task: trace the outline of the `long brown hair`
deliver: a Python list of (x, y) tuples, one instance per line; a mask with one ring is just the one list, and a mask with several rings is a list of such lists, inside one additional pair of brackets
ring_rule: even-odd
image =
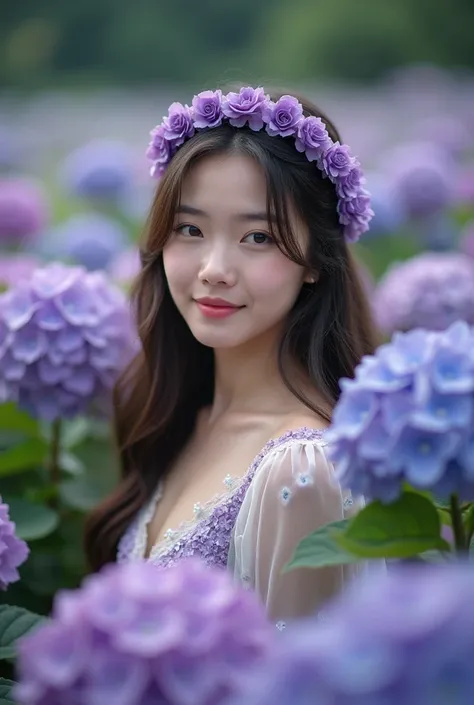
[[(279, 351), (280, 372), (288, 388), (311, 409), (329, 420), (331, 411), (338, 398), (340, 377), (351, 377), (362, 356), (374, 350), (374, 336), (370, 314), (354, 261), (344, 240), (337, 213), (337, 197), (333, 184), (322, 176), (319, 169), (296, 150), (292, 138), (270, 137), (264, 130), (257, 132), (224, 124), (211, 130), (198, 133), (180, 148), (169, 165), (158, 187), (148, 220), (142, 250), (142, 270), (133, 286), (132, 299), (137, 318), (141, 350), (117, 383), (114, 394), (115, 430), (121, 461), (122, 479), (115, 491), (89, 514), (85, 530), (85, 552), (93, 571), (115, 559), (118, 542), (132, 520), (170, 468), (192, 433), (199, 409), (212, 403), (214, 388), (214, 351), (196, 341), (172, 300), (164, 273), (162, 251), (171, 233), (182, 182), (192, 165), (202, 158), (219, 153), (240, 153), (255, 158), (267, 174), (267, 211), (276, 215), (275, 231), (280, 248), (292, 260), (320, 274), (317, 283), (304, 285), (289, 315)], [(290, 379), (290, 361), (299, 365), (326, 404), (318, 409)], [(308, 252), (301, 253), (291, 227), (289, 205), (295, 208), (310, 231)], [(335, 127), (317, 108), (302, 100), (305, 114), (323, 118), (332, 140), (340, 139)]]

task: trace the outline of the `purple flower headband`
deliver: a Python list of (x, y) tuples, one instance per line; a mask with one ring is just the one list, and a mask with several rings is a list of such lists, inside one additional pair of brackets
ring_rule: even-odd
[(304, 117), (302, 106), (294, 96), (284, 95), (276, 102), (271, 101), (262, 88), (240, 88), (239, 93), (231, 92), (224, 96), (220, 90), (201, 92), (193, 98), (191, 107), (175, 102), (169, 107), (168, 114), (159, 125), (152, 130), (150, 143), (146, 155), (152, 161), (151, 176), (158, 178), (164, 173), (170, 161), (180, 146), (198, 131), (220, 126), (225, 121), (238, 128), (248, 125), (251, 130), (258, 131), (264, 128), (270, 136), (294, 137), (296, 150), (304, 152), (309, 162), (314, 161), (324, 176), (334, 183), (338, 197), (339, 222), (344, 226), (344, 236), (347, 242), (356, 242), (369, 227), (369, 223), (374, 214), (370, 206), (370, 194), (363, 187), (365, 180), (358, 160), (352, 156), (348, 146), (332, 140), (321, 118), (313, 116)]

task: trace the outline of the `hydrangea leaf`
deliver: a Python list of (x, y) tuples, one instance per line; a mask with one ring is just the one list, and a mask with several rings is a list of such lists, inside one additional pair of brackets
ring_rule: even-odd
[(0, 477), (18, 474), (31, 469), (43, 463), (48, 451), (48, 447), (45, 442), (37, 438), (31, 438), (23, 443), (14, 446), (4, 451), (0, 456)]
[(449, 544), (441, 537), (441, 524), (439, 514), (433, 503), (421, 495), (413, 492), (405, 492), (396, 502), (386, 505), (377, 500), (373, 502), (360, 511), (349, 524), (345, 531), (336, 534), (335, 539), (340, 547), (360, 558), (405, 558), (418, 555), (430, 550), (450, 550)]
[(334, 538), (341, 533), (348, 527), (349, 520), (340, 520), (325, 525), (321, 527), (307, 536), (299, 543), (293, 556), (289, 563), (284, 567), (284, 573), (297, 568), (306, 567), (315, 568), (335, 565), (348, 564), (359, 561), (359, 558), (341, 548)]
[(16, 653), (15, 643), (21, 638), (35, 629), (39, 626), (47, 621), (44, 617), (33, 613), (21, 607), (6, 605), (0, 605), (0, 659), (9, 659), (15, 657)]
[(13, 687), (16, 685), (14, 681), (8, 680), (9, 679), (0, 678), (0, 705), (16, 705), (11, 694)]
[(22, 498), (5, 498), (10, 508), (10, 519), (16, 524), (16, 533), (18, 537), (26, 541), (30, 541), (43, 538), (55, 531), (59, 524), (59, 514), (48, 507), (27, 500)]

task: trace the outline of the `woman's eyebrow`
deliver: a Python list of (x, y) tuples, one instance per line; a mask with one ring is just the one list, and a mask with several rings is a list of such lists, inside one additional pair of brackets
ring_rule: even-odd
[[(267, 212), (263, 211), (256, 211), (254, 212), (247, 212), (235, 214), (234, 218), (239, 220), (250, 221), (258, 220), (268, 222), (269, 217)], [(176, 213), (201, 216), (202, 217), (209, 217), (209, 214), (205, 211), (185, 204), (181, 204), (176, 208)], [(270, 217), (272, 222), (276, 222), (276, 216), (272, 213)]]

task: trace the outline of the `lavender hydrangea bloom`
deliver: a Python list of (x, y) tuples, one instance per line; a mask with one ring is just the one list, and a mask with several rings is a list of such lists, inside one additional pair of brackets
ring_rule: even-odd
[(217, 127), (222, 123), (223, 116), (222, 105), (222, 90), (213, 91), (208, 90), (200, 93), (193, 98), (192, 104), (194, 120), (194, 126), (199, 129)]
[(389, 333), (399, 330), (405, 331), (420, 327), (435, 330), (443, 330), (456, 320), (464, 320), (474, 325), (474, 262), (466, 255), (459, 253), (445, 253), (425, 252), (402, 263), (394, 264), (380, 281), (375, 291), (373, 299), (373, 310), (378, 324), (382, 331)]
[(263, 88), (257, 88), (247, 87), (240, 89), (239, 93), (230, 92), (223, 98), (222, 107), (223, 114), (228, 118), (231, 125), (239, 128), (243, 127), (248, 123), (249, 128), (255, 131), (259, 131), (264, 125), (262, 114), (266, 97)]
[(60, 179), (70, 193), (77, 197), (97, 201), (109, 202), (117, 204), (131, 188), (134, 165), (134, 160), (132, 152), (127, 145), (112, 141), (93, 141), (80, 147), (67, 156), (61, 168)]
[(298, 131), (304, 119), (303, 110), (302, 106), (296, 98), (288, 95), (284, 95), (276, 102), (268, 101), (265, 108), (263, 115), (267, 133), (271, 136), (275, 136), (286, 137), (298, 134)]
[(314, 116), (309, 116), (304, 119), (299, 126), (297, 136), (295, 140), (295, 147), (300, 152), (305, 152), (308, 161), (312, 161), (319, 160), (326, 149), (330, 146), (331, 142), (326, 127), (321, 118)]
[(9, 513), (9, 508), (7, 504), (3, 503), (0, 495), (0, 590), (6, 590), (8, 585), (19, 580), (18, 567), (25, 562), (29, 554), (29, 549), (26, 543), (17, 537), (15, 531), (15, 524), (10, 520)]
[(431, 491), (440, 497), (449, 497), (454, 491), (467, 501), (474, 500), (474, 426), (472, 422), (474, 410), (474, 332), (465, 322), (457, 322), (444, 332), (430, 332), (422, 329), (396, 334), (391, 342), (380, 347), (373, 356), (366, 356), (358, 367), (353, 380), (341, 380), (342, 393), (333, 415), (332, 425), (327, 434), (332, 459), (336, 462), (338, 478), (342, 485), (355, 493), (389, 502), (398, 498), (405, 482), (418, 489)]
[(69, 267), (55, 262), (34, 272), (29, 281), (24, 281), (0, 295), (0, 401), (14, 401), (34, 416), (50, 421), (62, 417), (69, 418), (87, 411), (93, 402), (102, 407), (110, 400), (111, 390), (119, 373), (134, 351), (136, 344), (129, 307), (125, 295), (109, 283), (102, 272), (89, 273), (81, 267)]
[(129, 240), (127, 232), (120, 222), (99, 213), (92, 212), (74, 215), (59, 225), (46, 235), (39, 243), (39, 251), (45, 258), (66, 260), (83, 266), (90, 271), (98, 270), (107, 268), (112, 259), (126, 247)]
[(24, 279), (29, 279), (33, 273), (40, 265), (40, 261), (32, 255), (26, 255), (22, 253), (0, 255), (0, 291), (4, 288), (14, 286)]
[(173, 102), (169, 108), (168, 113), (168, 117), (164, 118), (163, 123), (163, 135), (171, 144), (173, 149), (183, 144), (185, 140), (193, 136), (195, 132), (193, 121), (192, 111), (188, 106), (184, 106), (178, 102)]
[(32, 182), (22, 179), (0, 179), (0, 243), (7, 247), (14, 247), (30, 241), (38, 235), (46, 225), (48, 217), (46, 201), (40, 188)]
[(111, 703), (115, 705), (226, 705), (239, 695), (245, 684), (273, 652), (273, 629), (267, 621), (262, 608), (253, 594), (235, 587), (225, 570), (207, 568), (195, 560), (185, 560), (175, 567), (164, 569), (145, 561), (109, 566), (100, 573), (86, 579), (78, 592), (57, 594), (51, 623), (38, 629), (19, 643), (19, 684), (14, 693), (18, 705), (44, 705), (48, 702), (87, 705)]
[(350, 587), (326, 610), (324, 621), (309, 620), (285, 631), (279, 655), (262, 671), (259, 687), (248, 690), (237, 705), (400, 705), (427, 705), (435, 703), (450, 705), (471, 705), (474, 688), (474, 674), (471, 657), (474, 646), (474, 611), (471, 598), (474, 587), (474, 568), (468, 564), (447, 566), (399, 566), (386, 575), (373, 576)]
[(393, 196), (400, 204), (402, 209), (410, 218), (421, 219), (435, 215), (450, 207), (454, 200), (454, 188), (456, 169), (454, 160), (450, 159), (446, 152), (428, 143), (415, 143), (399, 147), (394, 153), (387, 157), (387, 166), (390, 171)]

